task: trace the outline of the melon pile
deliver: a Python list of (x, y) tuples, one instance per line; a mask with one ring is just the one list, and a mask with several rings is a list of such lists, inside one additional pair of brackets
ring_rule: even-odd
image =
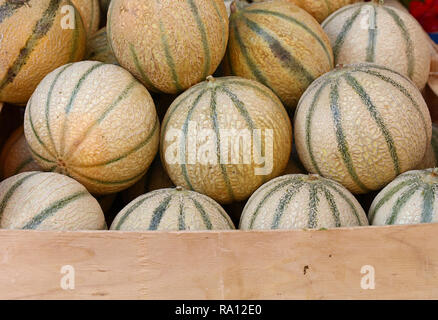
[[(163, 231), (215, 230), (318, 229), (374, 225), (409, 224), (438, 222), (438, 132), (429, 113), (438, 107), (435, 100), (423, 96), (424, 92), (431, 92), (431, 54), (436, 48), (418, 23), (398, 2), (342, 0), (256, 0), (180, 0), (111, 0), (40, 0), (16, 1), (0, 0), (0, 109), (1, 114), (0, 195), (0, 229)], [(369, 209), (362, 194), (377, 194)]]

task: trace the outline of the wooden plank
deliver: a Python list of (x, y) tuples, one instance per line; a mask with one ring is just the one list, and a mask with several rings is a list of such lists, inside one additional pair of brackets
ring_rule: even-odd
[[(206, 232), (154, 232), (138, 233), (101, 231), (97, 232), (70, 232), (0, 231), (0, 298), (5, 299), (214, 299), (421, 299), (438, 299), (438, 223), (410, 226), (368, 227), (316, 231)], [(69, 264), (75, 269), (75, 290), (65, 290), (61, 288), (61, 267)], [(369, 264), (375, 270), (375, 289), (364, 290), (361, 286), (362, 276), (361, 269)]]

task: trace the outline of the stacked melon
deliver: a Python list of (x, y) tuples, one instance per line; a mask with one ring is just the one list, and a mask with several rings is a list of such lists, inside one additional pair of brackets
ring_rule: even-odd
[[(72, 7), (70, 0), (40, 0), (16, 1), (0, 0), (0, 32), (1, 36), (0, 57), (0, 101), (18, 104), (26, 104), (39, 82), (50, 72), (58, 67), (70, 62), (81, 60), (85, 55), (86, 31), (79, 11)], [(69, 19), (65, 19), (65, 8), (68, 8)]]
[[(23, 125), (12, 134), (4, 146), (0, 159), (0, 173), (5, 180), (0, 183), (0, 228), (66, 230), (105, 229), (131, 231), (231, 230), (240, 221), (240, 229), (314, 229), (404, 223), (435, 222), (437, 143), (428, 108), (420, 92), (430, 76), (430, 45), (421, 27), (406, 11), (374, 1), (364, 3), (352, 0), (306, 1), (187, 0), (137, 1), (32, 0), (23, 2), (0, 0), (0, 58), (0, 102), (26, 105)], [(378, 193), (368, 216), (355, 195), (373, 192)], [(100, 8), (107, 17), (107, 25), (100, 29)], [(71, 8), (74, 19), (61, 19), (67, 8)]]
[(226, 73), (256, 80), (272, 89), (275, 93), (291, 111), (295, 108), (300, 97), (308, 86), (317, 78), (333, 68), (333, 55), (328, 38), (317, 21), (308, 13), (294, 5), (287, 2), (273, 1), (249, 5), (245, 2), (234, 2), (231, 6), (230, 29), (230, 36), (225, 63)]
[(322, 25), (330, 39), (334, 51), (335, 63), (340, 64), (347, 64), (359, 62), (372, 62), (390, 68), (407, 76), (415, 83), (420, 90), (424, 88), (429, 77), (430, 65), (430, 49), (427, 37), (419, 23), (408, 13), (402, 10), (380, 4), (380, 3), (371, 2), (350, 5), (336, 12), (326, 19)]

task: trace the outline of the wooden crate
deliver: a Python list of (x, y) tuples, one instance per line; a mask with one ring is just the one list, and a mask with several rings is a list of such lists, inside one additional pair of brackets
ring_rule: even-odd
[[(219, 232), (151, 232), (139, 233), (102, 231), (98, 232), (74, 232), (0, 231), (0, 298), (15, 299), (117, 299), (338, 299), (387, 299), (391, 298), (424, 299), (438, 299), (438, 223), (409, 226), (369, 227), (336, 229), (316, 231), (275, 231), (245, 232), (241, 231)], [(64, 265), (74, 267), (74, 289), (63, 289), (61, 285), (63, 277), (72, 277), (71, 268), (67, 274), (60, 273)], [(375, 289), (364, 289), (361, 283), (372, 276), (374, 269)]]

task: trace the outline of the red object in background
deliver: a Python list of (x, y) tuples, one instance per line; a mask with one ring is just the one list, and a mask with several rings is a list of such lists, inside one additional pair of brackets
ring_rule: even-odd
[(418, 20), (425, 30), (429, 33), (434, 33), (438, 32), (438, 0), (426, 0), (422, 1), (414, 0), (409, 3), (409, 10), (412, 15)]

